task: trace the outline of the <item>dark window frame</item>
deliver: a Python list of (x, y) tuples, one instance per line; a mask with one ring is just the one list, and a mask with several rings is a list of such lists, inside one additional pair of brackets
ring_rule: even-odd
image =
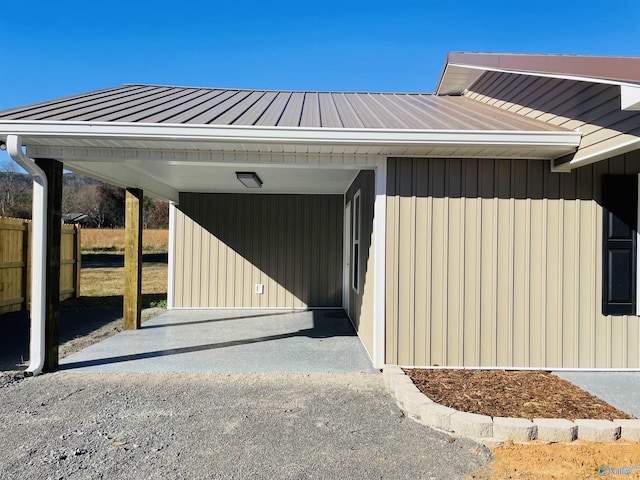
[(603, 257), (602, 314), (607, 315), (637, 315), (637, 262), (638, 202), (638, 175), (603, 175), (602, 183), (603, 229), (602, 233), (603, 245)]

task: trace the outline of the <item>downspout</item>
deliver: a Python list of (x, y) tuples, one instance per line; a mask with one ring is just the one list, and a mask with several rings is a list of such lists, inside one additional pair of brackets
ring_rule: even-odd
[(31, 306), (30, 310), (31, 322), (30, 347), (30, 359), (29, 366), (25, 372), (26, 377), (41, 374), (45, 359), (45, 313), (46, 279), (45, 274), (46, 252), (46, 225), (47, 193), (48, 184), (45, 172), (26, 156), (22, 149), (20, 135), (7, 135), (7, 151), (12, 160), (28, 172), (33, 181), (32, 234), (31, 291)]

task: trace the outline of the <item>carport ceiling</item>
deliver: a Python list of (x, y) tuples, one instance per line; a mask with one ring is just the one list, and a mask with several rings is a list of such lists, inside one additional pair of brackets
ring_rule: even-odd
[[(159, 162), (147, 162), (142, 165), (120, 164), (120, 170), (129, 170), (131, 176), (140, 176), (143, 172), (149, 181), (159, 185), (165, 185), (179, 192), (259, 193), (263, 194), (274, 193), (296, 194), (301, 193), (328, 194), (343, 194), (347, 189), (359, 171), (355, 169), (306, 168), (296, 167), (272, 166), (261, 164), (214, 165), (210, 164), (192, 165), (171, 164)], [(65, 168), (98, 177), (102, 177), (99, 172), (111, 169), (114, 165), (106, 162), (95, 162), (75, 165), (71, 162), (66, 162)], [(238, 171), (255, 171), (263, 182), (262, 189), (248, 189), (237, 180), (236, 175)]]

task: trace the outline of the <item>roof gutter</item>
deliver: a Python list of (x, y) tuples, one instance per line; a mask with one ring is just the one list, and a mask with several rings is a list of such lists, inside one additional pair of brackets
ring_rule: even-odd
[(406, 129), (364, 128), (315, 128), (174, 124), (155, 124), (100, 122), (80, 122), (58, 121), (53, 122), (1, 120), (0, 131), (6, 134), (17, 134), (30, 138), (53, 138), (146, 140), (235, 143), (275, 144), (342, 145), (386, 145), (390, 146), (407, 145), (526, 145), (578, 147), (582, 135), (578, 132), (573, 131), (471, 130), (428, 130)]
[(9, 157), (29, 173), (33, 180), (33, 196), (32, 229), (33, 240), (31, 270), (32, 279), (31, 284), (31, 306), (30, 310), (31, 322), (30, 351), (30, 363), (24, 375), (31, 376), (40, 374), (44, 366), (45, 354), (45, 308), (46, 280), (45, 271), (46, 253), (45, 249), (46, 243), (46, 224), (47, 192), (48, 185), (46, 175), (37, 165), (26, 156), (22, 150), (21, 137), (10, 133), (7, 137), (7, 150)]

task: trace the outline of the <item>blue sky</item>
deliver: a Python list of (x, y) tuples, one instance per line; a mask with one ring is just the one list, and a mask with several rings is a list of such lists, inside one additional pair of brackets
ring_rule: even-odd
[(126, 83), (146, 83), (227, 87), (314, 90), (433, 91), (448, 51), (477, 51), (619, 55), (640, 55), (640, 0), (557, 0), (458, 2), (406, 1), (282, 1), (278, 2), (208, 1), (153, 2), (112, 0), (108, 2), (74, 1), (0, 0), (3, 21), (0, 32), (0, 109)]

